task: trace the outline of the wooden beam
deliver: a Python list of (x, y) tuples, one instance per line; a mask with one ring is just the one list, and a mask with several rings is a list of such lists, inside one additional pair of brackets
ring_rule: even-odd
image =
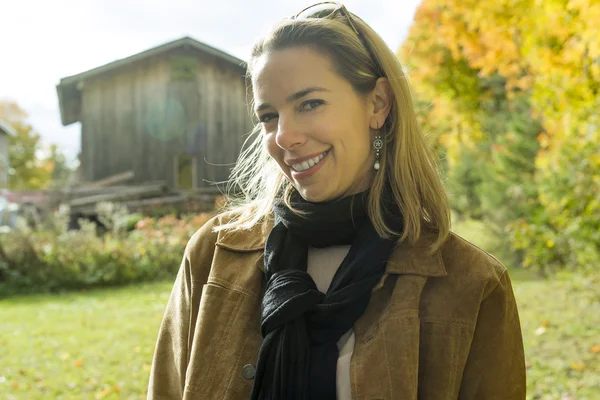
[(73, 208), (95, 204), (101, 202), (120, 202), (162, 195), (169, 189), (163, 184), (152, 184), (154, 185), (149, 185), (134, 187), (114, 193), (103, 194), (97, 195), (74, 199), (69, 202), (69, 205)]
[(114, 184), (126, 182), (134, 178), (135, 175), (133, 169), (125, 172), (120, 173), (89, 183), (86, 187), (104, 187), (114, 185)]

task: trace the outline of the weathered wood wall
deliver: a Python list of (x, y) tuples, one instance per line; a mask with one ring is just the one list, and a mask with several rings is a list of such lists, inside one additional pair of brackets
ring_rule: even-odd
[(196, 187), (210, 186), (207, 181), (225, 181), (242, 145), (245, 134), (251, 130), (252, 125), (246, 104), (246, 93), (243, 70), (215, 57), (194, 51), (180, 49), (118, 69), (109, 75), (95, 77), (85, 82), (82, 92), (82, 150), (81, 159), (84, 180), (91, 181), (132, 169), (135, 173), (135, 182), (165, 180), (170, 187), (175, 187), (175, 162), (177, 155), (190, 155), (197, 158)]

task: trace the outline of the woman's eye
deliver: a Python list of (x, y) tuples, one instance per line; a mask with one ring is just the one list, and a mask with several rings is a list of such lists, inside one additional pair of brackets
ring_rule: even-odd
[(309, 100), (304, 102), (303, 102), (300, 107), (301, 111), (310, 111), (325, 103), (324, 102), (323, 100)]
[[(325, 103), (323, 100), (307, 100), (300, 105), (300, 111), (311, 111), (315, 109), (319, 106)], [(260, 122), (264, 124), (268, 123), (272, 120), (278, 118), (278, 115), (274, 113), (268, 113), (262, 115), (258, 117)]]
[(259, 121), (262, 123), (267, 123), (272, 119), (277, 117), (277, 115), (276, 114), (268, 113), (270, 114), (265, 114), (259, 117)]

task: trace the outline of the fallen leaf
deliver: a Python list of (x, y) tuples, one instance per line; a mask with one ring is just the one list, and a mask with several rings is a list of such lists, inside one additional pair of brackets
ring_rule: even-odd
[(118, 385), (114, 385), (113, 388), (114, 391), (118, 393), (120, 393), (122, 390), (120, 386)]
[(19, 389), (20, 386), (18, 382), (14, 381), (12, 382), (11, 383), (11, 387), (14, 389)]
[(572, 369), (576, 371), (580, 372), (584, 370), (585, 370), (585, 366), (583, 363), (579, 362), (574, 362), (572, 363), (571, 364), (571, 369)]
[(110, 389), (108, 388), (106, 389), (105, 389), (101, 392), (97, 393), (95, 397), (97, 398), (95, 399), (100, 399), (105, 397), (110, 393)]
[(546, 319), (545, 321), (542, 322), (541, 327), (545, 327), (544, 328), (548, 327), (549, 323)]
[(531, 368), (533, 364), (530, 362), (526, 362), (525, 367), (526, 365), (526, 369), (527, 369)]
[(535, 334), (539, 336), (540, 335), (544, 334), (546, 330), (546, 328), (542, 326), (540, 326), (540, 327), (536, 329)]
[(77, 360), (74, 364), (77, 368), (81, 368), (84, 364), (82, 360)]
[(591, 352), (594, 353), (599, 353), (600, 351), (600, 345), (596, 345), (592, 347)]

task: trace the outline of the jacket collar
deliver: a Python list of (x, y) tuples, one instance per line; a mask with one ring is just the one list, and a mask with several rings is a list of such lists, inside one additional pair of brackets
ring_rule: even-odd
[[(422, 229), (420, 238), (413, 245), (406, 240), (397, 245), (391, 255), (386, 267), (386, 274), (407, 274), (431, 277), (439, 277), (447, 275), (440, 250), (430, 254), (430, 246), (436, 241), (436, 234), (432, 232)], [(215, 245), (236, 252), (247, 252), (264, 251), (265, 241), (274, 224), (271, 218), (269, 221), (259, 224), (248, 230), (226, 231), (220, 231)], [(264, 262), (258, 262), (258, 268), (264, 270)]]

